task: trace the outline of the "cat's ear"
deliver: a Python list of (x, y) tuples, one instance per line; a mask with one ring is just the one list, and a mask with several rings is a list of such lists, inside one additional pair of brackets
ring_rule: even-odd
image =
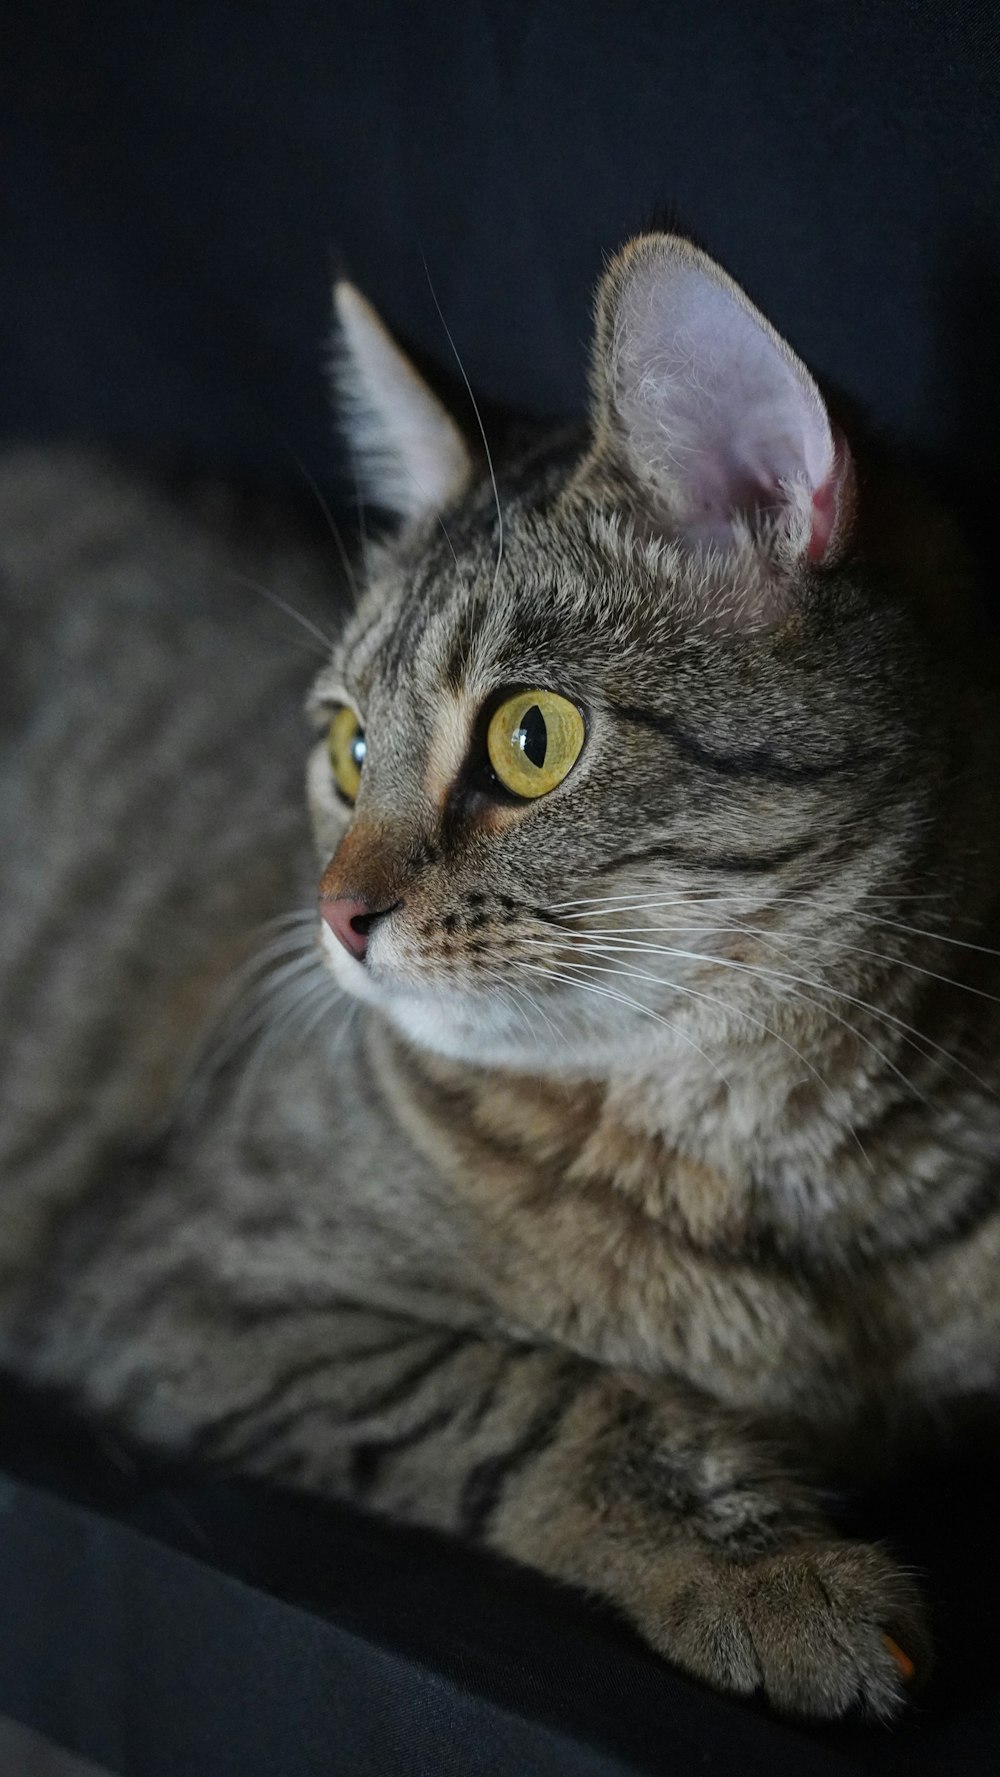
[(678, 237), (655, 233), (635, 240), (613, 261), (599, 288), (593, 372), (598, 444), (636, 496), (646, 529), (683, 541), (727, 547), (748, 536), (764, 539), (790, 561), (829, 564), (844, 547), (853, 506), (853, 475), (846, 444), (834, 430), (818, 388), (807, 369), (732, 280), (706, 255)]
[(470, 484), (474, 463), (457, 425), (391, 336), (373, 308), (352, 284), (340, 280), (333, 289), (336, 324), (333, 370), (339, 417), (345, 432), (362, 499), (404, 521), (419, 520), (445, 507)]

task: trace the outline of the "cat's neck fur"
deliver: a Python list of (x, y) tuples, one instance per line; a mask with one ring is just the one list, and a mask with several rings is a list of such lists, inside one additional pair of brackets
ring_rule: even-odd
[[(613, 1208), (625, 1201), (649, 1220), (650, 1234), (664, 1234), (696, 1250), (751, 1259), (771, 1250), (804, 1269), (851, 1268), (917, 1251), (975, 1218), (995, 1195), (992, 1162), (1000, 1135), (1000, 1099), (981, 1059), (1000, 1020), (994, 1002), (901, 969), (902, 985), (886, 982), (884, 1002), (898, 1007), (893, 1024), (855, 1005), (849, 1019), (819, 1012), (749, 1033), (710, 1054), (653, 1040), (647, 1060), (615, 1065), (601, 1081), (508, 1074), (412, 1051), (391, 1038), (406, 1080), (419, 1079), (423, 1109), (417, 1141), (447, 1172), (463, 1196), (478, 1195), (485, 1148), (517, 1141), (516, 1189), (578, 1191)], [(978, 1065), (951, 1059), (958, 1053), (978, 1058)]]

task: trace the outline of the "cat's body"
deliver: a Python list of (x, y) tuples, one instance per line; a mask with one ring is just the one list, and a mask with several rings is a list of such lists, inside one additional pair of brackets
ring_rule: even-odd
[[(296, 806), (298, 645), (218, 591), (232, 554), (94, 465), (25, 459), (4, 470), (0, 516), (18, 680), (3, 708), (12, 736), (0, 871), (6, 901), (0, 1023), (8, 1048), (0, 1081), (0, 1339), (8, 1365), (68, 1389), (128, 1433), (464, 1533), (611, 1597), (661, 1650), (712, 1681), (814, 1713), (897, 1706), (909, 1660), (926, 1658), (917, 1596), (884, 1552), (836, 1540), (799, 1469), (865, 1466), (902, 1438), (996, 1392), (1000, 1367), (1000, 1054), (994, 959), (998, 835), (991, 668), (966, 608), (963, 575), (916, 504), (850, 474), (807, 375), (764, 329), (749, 354), (781, 388), (769, 487), (785, 519), (735, 522), (707, 472), (686, 514), (628, 378), (658, 286), (628, 313), (632, 283), (657, 270), (655, 245), (617, 261), (601, 298), (594, 438), (542, 440), (493, 484), (355, 296), (341, 304), (371, 422), (400, 404), (402, 539), (375, 557), (367, 593), (311, 698), (320, 733), (346, 709), (356, 754), (312, 753), (309, 792), (321, 861), (324, 958), (362, 1007), (348, 1022), (305, 938), (287, 980), (315, 981), (299, 1021), (215, 1059), (169, 1113), (207, 1004), (256, 923), (310, 893)], [(663, 272), (698, 347), (695, 274), (736, 366), (762, 324), (706, 263), (667, 245)], [(569, 764), (545, 791), (505, 792), (492, 737), (515, 686), (544, 687), (515, 732), (518, 772), (563, 734)], [(270, 558), (253, 574), (311, 616), (322, 608), (320, 563)], [(747, 459), (744, 451), (731, 504), (749, 513)], [(718, 412), (710, 371), (697, 398)]]

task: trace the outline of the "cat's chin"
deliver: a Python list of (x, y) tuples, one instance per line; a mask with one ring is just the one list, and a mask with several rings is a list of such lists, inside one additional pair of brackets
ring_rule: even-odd
[(388, 996), (380, 1002), (380, 1009), (397, 1032), (416, 1046), (451, 1061), (523, 1075), (542, 1076), (564, 1080), (596, 1079), (606, 1076), (607, 1051), (594, 1051), (592, 1044), (555, 1043), (550, 1023), (535, 1034), (518, 1015), (509, 1015), (475, 998), (448, 993), (439, 995), (400, 994)]
[(395, 994), (384, 998), (381, 1008), (392, 1024), (409, 1042), (449, 1059), (466, 1061), (474, 1065), (538, 1070), (539, 1055), (524, 1029), (507, 1028), (504, 1022), (481, 1005), (458, 994), (439, 995)]
[(636, 1030), (619, 1029), (614, 1047), (609, 1047), (606, 1023), (597, 1028), (581, 1025), (573, 1033), (563, 1020), (557, 1027), (545, 1013), (539, 1013), (536, 1029), (531, 1009), (503, 1002), (499, 997), (416, 980), (382, 958), (373, 968), (350, 957), (323, 926), (321, 937), (325, 960), (340, 989), (375, 1009), (411, 1044), (447, 1059), (517, 1073), (572, 1079), (599, 1079), (608, 1076), (611, 1057), (628, 1071), (648, 1065), (651, 1039), (644, 1024)]
[(399, 1033), (415, 1045), (452, 1060), (466, 1061), (473, 1065), (537, 1071), (547, 1060), (542, 1044), (525, 1025), (523, 1015), (474, 994), (428, 983), (425, 987), (403, 978), (383, 962), (373, 969), (348, 956), (324, 925), (321, 929), (321, 943), (326, 963), (338, 986), (349, 995), (378, 1010)]

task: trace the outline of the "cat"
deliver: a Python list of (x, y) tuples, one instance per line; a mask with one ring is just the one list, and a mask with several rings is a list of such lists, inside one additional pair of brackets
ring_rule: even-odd
[[(212, 528), (121, 470), (80, 456), (20, 454), (2, 472), (7, 761), (2, 818), (0, 1357), (18, 1375), (61, 1389), (128, 1438), (465, 1536), (608, 1600), (668, 1660), (712, 1685), (805, 1716), (894, 1715), (930, 1665), (920, 1589), (886, 1549), (841, 1537), (828, 1517), (826, 1483), (996, 1392), (1000, 1336), (996, 952), (998, 763), (994, 664), (959, 543), (936, 505), (838, 424), (804, 364), (714, 261), (676, 236), (645, 234), (617, 254), (597, 289), (589, 424), (535, 430), (502, 459), (454, 420), (356, 289), (338, 285), (338, 387), (363, 495), (388, 521), (367, 550), (357, 602), (330, 646), (326, 556)], [(235, 561), (299, 611), (324, 660), (308, 696), (308, 837), (300, 814), (297, 644), (230, 592)], [(274, 928), (262, 957), (278, 974), (188, 1069), (189, 1047), (257, 924), (301, 894), (303, 913)]]

